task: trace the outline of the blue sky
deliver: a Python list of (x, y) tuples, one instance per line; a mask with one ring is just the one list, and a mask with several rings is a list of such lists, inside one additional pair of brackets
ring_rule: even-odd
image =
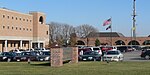
[[(109, 32), (109, 30), (105, 31), (106, 27), (102, 26), (103, 22), (107, 19), (111, 17), (112, 17), (112, 29), (114, 32), (118, 32), (122, 33), (126, 36), (131, 36), (132, 18), (132, 16), (131, 18), (133, 7), (132, 9), (133, 0), (1, 0), (0, 3), (1, 6), (0, 7), (4, 7), (24, 13), (28, 13), (30, 11), (39, 11), (45, 13), (47, 18), (46, 21), (48, 23), (53, 22), (66, 23), (74, 26), (78, 26), (84, 24), (88, 24), (93, 26), (97, 28), (101, 32)], [(136, 10), (138, 16), (135, 18), (137, 19), (136, 24), (136, 30), (137, 36), (146, 36), (150, 35), (150, 20), (149, 22), (150, 18), (150, 0), (136, 0), (136, 6), (137, 4)]]

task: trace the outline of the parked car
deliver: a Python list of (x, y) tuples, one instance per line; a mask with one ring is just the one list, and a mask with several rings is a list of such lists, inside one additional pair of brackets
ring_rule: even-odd
[(150, 60), (150, 50), (142, 50), (141, 55), (140, 54), (141, 58), (144, 58), (148, 60), (149, 58)]
[(117, 50), (117, 47), (115, 46), (102, 46), (100, 47), (102, 51), (102, 55), (103, 55), (109, 50)]
[(136, 50), (141, 50), (141, 47), (137, 45), (133, 45), (132, 47)]
[(16, 55), (14, 52), (2, 52), (0, 55), (0, 61), (13, 61), (13, 60)]
[(98, 61), (96, 60), (100, 61), (101, 60), (101, 56), (98, 52), (92, 51), (86, 51), (86, 53), (85, 51), (83, 55), (79, 55), (79, 61)]
[(102, 51), (106, 51), (111, 50), (114, 48), (111, 46), (102, 46), (100, 47)]
[(51, 51), (49, 49), (41, 48), (35, 48), (34, 51)]
[(101, 51), (100, 47), (86, 47), (92, 51), (98, 52), (101, 56), (102, 54), (102, 49)]
[(88, 48), (84, 48), (82, 49), (78, 49), (78, 55), (83, 55), (83, 53), (87, 51), (91, 51), (92, 50)]
[(38, 57), (37, 55), (37, 60), (40, 61), (49, 61), (50, 59), (50, 51), (43, 51)]
[(104, 53), (103, 60), (106, 61), (123, 61), (124, 57), (122, 53), (118, 50), (109, 50), (111, 51), (107, 51), (105, 55)]
[(40, 54), (37, 54), (37, 53), (33, 51), (34, 52), (22, 52), (20, 55), (16, 56), (15, 56), (14, 60), (19, 61), (26, 61), (30, 60), (33, 61), (37, 61), (37, 56)]
[(150, 50), (150, 46), (145, 46), (140, 49), (142, 50)]
[(16, 49), (14, 50), (10, 50), (9, 52), (22, 53), (20, 52), (26, 51), (22, 49), (18, 50), (20, 49)]
[(122, 52), (129, 52), (135, 50), (130, 46), (119, 46), (118, 45), (117, 50), (120, 50)]

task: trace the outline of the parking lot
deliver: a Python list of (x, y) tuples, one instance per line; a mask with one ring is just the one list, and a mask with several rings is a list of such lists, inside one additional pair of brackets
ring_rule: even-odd
[(123, 53), (124, 55), (124, 61), (142, 61), (140, 62), (145, 61), (150, 61), (150, 60), (147, 60), (143, 59), (140, 57), (141, 51), (132, 51), (134, 52), (129, 52)]

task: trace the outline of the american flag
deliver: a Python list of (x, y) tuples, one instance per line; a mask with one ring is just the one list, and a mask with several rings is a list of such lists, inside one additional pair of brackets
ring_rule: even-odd
[(107, 19), (109, 20), (104, 21), (103, 26), (105, 26), (111, 24), (111, 18)]
[(111, 25), (109, 25), (106, 29), (106, 30), (111, 29)]

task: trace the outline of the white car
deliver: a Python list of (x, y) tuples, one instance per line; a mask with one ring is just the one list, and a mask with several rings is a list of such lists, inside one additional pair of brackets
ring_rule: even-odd
[(85, 47), (91, 50), (92, 51), (98, 52), (101, 56), (102, 55), (102, 51), (101, 51), (100, 47)]
[(107, 51), (104, 55), (103, 58), (104, 61), (123, 61), (124, 57), (122, 53), (118, 50), (111, 50)]

